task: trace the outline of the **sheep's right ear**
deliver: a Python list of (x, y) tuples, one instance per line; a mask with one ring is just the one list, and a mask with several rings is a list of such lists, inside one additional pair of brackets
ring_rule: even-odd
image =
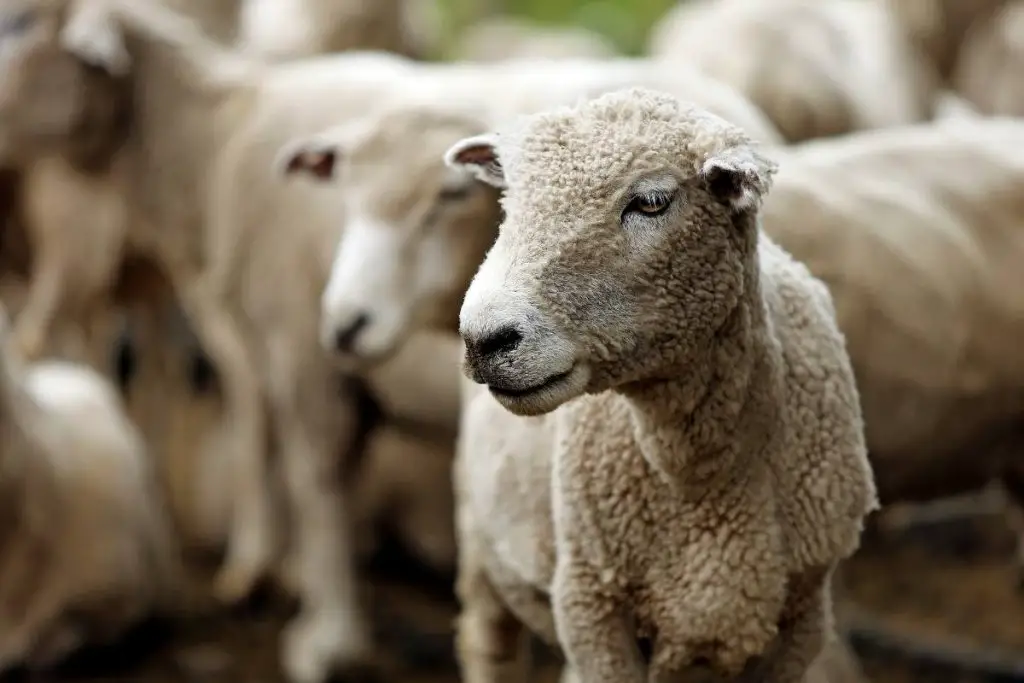
[(341, 155), (340, 145), (323, 138), (307, 138), (288, 143), (279, 152), (274, 163), (275, 168), (281, 176), (288, 177), (299, 175), (313, 179), (320, 182), (326, 182), (335, 178)]
[(479, 180), (500, 189), (507, 187), (503, 169), (497, 154), (496, 145), (496, 138), (492, 133), (461, 139), (444, 154), (444, 162), (451, 167), (463, 167)]
[(59, 37), (62, 48), (80, 60), (103, 69), (113, 76), (123, 76), (128, 74), (131, 66), (131, 59), (125, 46), (123, 31), (117, 20), (112, 13), (112, 9), (104, 4), (81, 0), (72, 3)]

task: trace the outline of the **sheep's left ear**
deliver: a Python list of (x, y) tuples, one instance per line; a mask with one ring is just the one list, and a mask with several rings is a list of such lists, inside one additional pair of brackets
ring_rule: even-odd
[(311, 138), (294, 141), (285, 145), (278, 153), (274, 163), (275, 168), (280, 175), (286, 177), (301, 175), (324, 183), (335, 178), (341, 158), (340, 144), (324, 138)]
[(61, 47), (83, 62), (103, 69), (113, 76), (123, 76), (128, 74), (131, 66), (131, 59), (125, 46), (123, 31), (111, 9), (104, 4), (80, 0), (71, 4), (59, 37)]
[(707, 159), (702, 166), (700, 173), (712, 195), (738, 213), (757, 210), (771, 186), (772, 178), (777, 169), (777, 164), (759, 153), (755, 148), (748, 146), (738, 146), (726, 150)]
[(496, 146), (496, 136), (492, 134), (485, 134), (462, 139), (454, 145), (444, 154), (444, 161), (448, 166), (464, 168), (479, 180), (500, 189), (505, 189), (506, 183), (503, 169), (498, 156)]

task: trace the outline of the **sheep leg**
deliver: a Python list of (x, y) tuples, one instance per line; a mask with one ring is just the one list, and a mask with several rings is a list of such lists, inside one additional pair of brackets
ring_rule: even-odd
[(467, 512), (459, 510), (459, 530), (458, 573), (456, 591), (461, 607), (457, 623), (457, 654), (463, 683), (525, 683), (529, 678), (529, 634), (498, 594), (478, 560), (480, 553), (474, 546), (474, 534), (468, 533)]
[(13, 635), (0, 644), (0, 671), (11, 665), (32, 660), (34, 656), (32, 648), (47, 627), (56, 623), (65, 607), (66, 595), (58, 591), (51, 590), (43, 593), (41, 597), (33, 602), (19, 621)]
[[(293, 371), (288, 343), (270, 343), (271, 396), (279, 426), (285, 484), (292, 511), (293, 544), (285, 561), (302, 602), (302, 612), (288, 625), (282, 637), (282, 665), (289, 680), (295, 683), (322, 683), (334, 673), (365, 673), (368, 668), (372, 647), (367, 620), (358, 599), (352, 537), (337, 449), (351, 447), (356, 435), (357, 412), (354, 406), (338, 400), (338, 389), (331, 372), (322, 368), (302, 375)], [(314, 405), (301, 406), (294, 393), (299, 386), (304, 396), (315, 396)]]
[(212, 299), (200, 286), (183, 298), (186, 311), (195, 324), (196, 335), (218, 371), (224, 392), (226, 419), (231, 438), (228, 444), (235, 484), (231, 525), (227, 546), (226, 558), (215, 579), (213, 592), (222, 603), (234, 604), (248, 597), (272, 567), (276, 549), (266, 457), (263, 395), (249, 352), (237, 328), (227, 313), (217, 308)]
[(43, 254), (34, 270), (25, 304), (17, 318), (14, 333), (18, 351), (27, 362), (39, 358), (45, 350), (46, 340), (50, 335), (64, 296), (64, 265), (57, 259)]
[(567, 666), (572, 668), (580, 680), (590, 683), (647, 683), (647, 667), (636, 641), (635, 629), (631, 628), (625, 605), (601, 589), (605, 585), (598, 570), (567, 558), (560, 558), (552, 585), (552, 605), (558, 638), (564, 650)]
[(798, 578), (790, 584), (790, 592), (779, 633), (776, 651), (752, 672), (746, 672), (740, 680), (761, 683), (802, 683), (815, 660), (823, 651), (830, 633), (834, 638), (832, 618), (831, 595), (829, 589), (831, 581), (831, 571), (813, 571)]

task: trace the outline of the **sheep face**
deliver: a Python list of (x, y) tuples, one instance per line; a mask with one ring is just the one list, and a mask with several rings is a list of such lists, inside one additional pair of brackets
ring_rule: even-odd
[(744, 132), (707, 112), (645, 89), (627, 89), (570, 107), (526, 118), (508, 132), (463, 140), (448, 151), (448, 163), (469, 168), (486, 182), (508, 188), (503, 201), (506, 216), (497, 239), (470, 285), (461, 310), (460, 331), (466, 345), (465, 370), (470, 379), (484, 384), (507, 409), (519, 415), (547, 413), (576, 396), (686, 372), (738, 304), (755, 263), (758, 208), (775, 166), (759, 156)]
[(124, 137), (127, 126), (127, 82), (109, 58), (111, 50), (121, 46), (109, 44), (104, 33), (113, 27), (102, 25), (110, 20), (96, 0), (5, 0), (0, 9), (0, 162), (16, 165), (26, 163), (42, 154), (63, 153), (75, 164), (95, 165), (107, 160)]
[(412, 330), (419, 327), (456, 327), (458, 304), (474, 272), (495, 236), (499, 210), (496, 189), (477, 183), (465, 169), (445, 167), (442, 153), (461, 137), (480, 132), (483, 126), (471, 118), (416, 107), (392, 110), (381, 117), (357, 121), (310, 140), (300, 141), (283, 150), (280, 162), (285, 173), (300, 173), (323, 181), (339, 177), (338, 191), (344, 195), (343, 230), (330, 276), (322, 296), (321, 340), (324, 347), (350, 364), (366, 365), (393, 354)]

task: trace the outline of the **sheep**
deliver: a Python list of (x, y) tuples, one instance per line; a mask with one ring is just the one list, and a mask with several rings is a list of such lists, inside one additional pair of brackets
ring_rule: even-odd
[(1001, 8), (1014, 0), (869, 0), (879, 3), (895, 17), (904, 34), (933, 68), (943, 84), (949, 84), (967, 37), (979, 23), (985, 22)]
[(529, 57), (543, 59), (584, 58), (598, 59), (615, 57), (618, 51), (605, 37), (586, 29), (575, 27), (548, 27), (541, 25), (534, 25), (527, 21), (510, 17), (500, 16), (480, 20), (463, 31), (454, 50), (455, 58), (476, 61), (497, 61), (514, 57)]
[(764, 229), (830, 287), (853, 362), (866, 422), (866, 437), (882, 503), (923, 501), (977, 489), (1001, 474), (1012, 492), (1014, 479), (1021, 477), (1020, 451), (1024, 438), (1024, 364), (1013, 341), (1024, 333), (1024, 282), (1018, 264), (1024, 256), (1024, 237), (1019, 228), (1024, 209), (1024, 166), (1015, 151), (1024, 141), (1024, 123), (1011, 119), (969, 118), (861, 133), (836, 140), (808, 143), (789, 149), (763, 211)]
[(697, 67), (737, 88), (765, 112), (789, 142), (843, 134), (852, 131), (930, 119), (936, 79), (933, 69), (914, 48), (890, 13), (880, 3), (858, 0), (697, 0), (681, 4), (664, 19), (668, 27), (653, 34), (648, 53), (659, 59)]
[(294, 59), (323, 53), (347, 50), (384, 50), (410, 56), (421, 55), (425, 47), (416, 43), (418, 37), (411, 26), (413, 19), (408, 6), (414, 2), (424, 4), (431, 0), (244, 0), (241, 11), (238, 41), (239, 48), (252, 54), (275, 60)]
[[(176, 296), (219, 373), (226, 403), (225, 449), (231, 462), (233, 487), (232, 527), (225, 561), (215, 581), (216, 596), (227, 602), (242, 599), (273, 569), (295, 568), (303, 610), (282, 635), (282, 663), (292, 682), (323, 681), (332, 667), (359, 668), (370, 653), (369, 633), (356, 596), (344, 500), (334, 473), (338, 449), (354, 437), (356, 412), (347, 393), (339, 396), (333, 376), (318, 359), (315, 314), (320, 283), (298, 283), (287, 289), (268, 282), (254, 298), (251, 291), (273, 271), (302, 272), (317, 247), (281, 252), (285, 232), (272, 224), (250, 237), (242, 270), (236, 262), (235, 239), (273, 214), (254, 210), (252, 177), (270, 173), (277, 124), (294, 136), (304, 123), (323, 127), (345, 107), (360, 108), (359, 89), (380, 90), (380, 76), (402, 71), (404, 61), (384, 55), (353, 56), (343, 61), (340, 77), (314, 59), (295, 68), (270, 66), (219, 47), (186, 20), (154, 2), (20, 0), (8, 8), (26, 26), (21, 34), (5, 38), (4, 93), (0, 100), (0, 120), (25, 124), (17, 136), (4, 126), (6, 139), (31, 142), (33, 159), (52, 153), (59, 114), (70, 120), (80, 92), (92, 86), (74, 67), (87, 63), (89, 76), (129, 81), (131, 135), (115, 152), (123, 172), (119, 179), (129, 221), (126, 250), (148, 256), (166, 270)], [(281, 448), (293, 534), (287, 558), (278, 563), (264, 444), (268, 400)], [(281, 208), (331, 204), (310, 191), (292, 190)], [(335, 89), (335, 103), (322, 90), (325, 78), (348, 86)], [(27, 117), (42, 100), (48, 104), (49, 119)], [(304, 318), (312, 330), (309, 350), (300, 345)], [(303, 296), (302, 284), (308, 284), (309, 314), (295, 300)], [(247, 154), (267, 157), (247, 172)], [(241, 333), (255, 325), (268, 327), (268, 333)], [(324, 120), (317, 122), (308, 105), (314, 101)], [(50, 135), (33, 137), (34, 127), (46, 126)], [(69, 123), (71, 141), (80, 132)], [(319, 237), (333, 246), (334, 235)]]
[[(742, 130), (711, 113), (657, 91), (633, 88), (520, 119), (494, 133), (465, 138), (449, 148), (446, 161), (503, 190), (505, 216), (497, 239), (467, 290), (460, 314), (466, 376), (455, 469), (461, 610), (457, 641), (465, 681), (525, 680), (518, 642), (523, 623), (561, 646), (572, 669), (587, 683), (657, 680), (704, 664), (732, 680), (801, 681), (832, 630), (828, 583), (836, 564), (856, 550), (865, 516), (877, 506), (853, 375), (826, 287), (760, 231), (758, 213), (775, 168)], [(642, 655), (637, 638), (650, 642), (650, 656)]]
[[(446, 169), (440, 160), (444, 150), (461, 137), (482, 132), (491, 120), (590, 95), (631, 83), (654, 85), (696, 100), (769, 144), (780, 140), (758, 111), (728, 87), (682, 69), (657, 69), (641, 60), (552, 62), (541, 71), (532, 60), (515, 60), (499, 64), (449, 67), (452, 71), (462, 70), (470, 88), (454, 83), (448, 90), (466, 94), (462, 101), (437, 102), (436, 96), (403, 98), (361, 119), (350, 121), (307, 138), (296, 138), (281, 150), (279, 169), (288, 175), (321, 184), (330, 181), (344, 204), (342, 235), (322, 299), (321, 342), (341, 359), (364, 368), (393, 353), (413, 330), (429, 326), (455, 333), (458, 304), (473, 273), (494, 239), (498, 212), (496, 194), (457, 169)], [(387, 170), (400, 167), (406, 171), (397, 175)]]
[(993, 116), (1024, 116), (1024, 91), (1020, 87), (1021, 75), (1024, 70), (1024, 41), (1020, 36), (1024, 26), (1024, 2), (1008, 2), (991, 16), (972, 25), (972, 30), (967, 34), (951, 77), (951, 82), (954, 89), (983, 114)]
[(154, 610), (168, 607), (177, 576), (176, 558), (156, 478), (151, 470), (140, 434), (130, 422), (112, 384), (86, 366), (58, 361), (25, 364), (12, 344), (6, 312), (0, 309), (0, 408), (4, 433), (0, 487), (0, 672), (22, 664), (33, 668), (53, 665), (84, 644), (108, 641)]

